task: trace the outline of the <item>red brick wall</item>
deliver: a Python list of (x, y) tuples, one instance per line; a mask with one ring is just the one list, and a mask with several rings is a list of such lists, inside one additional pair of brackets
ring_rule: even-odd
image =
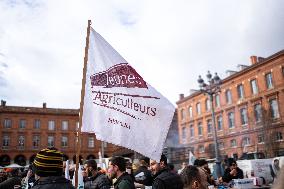
[[(12, 161), (19, 155), (24, 155), (27, 160), (29, 160), (31, 156), (36, 154), (39, 150), (47, 147), (47, 138), (49, 134), (55, 136), (55, 147), (63, 152), (71, 160), (76, 153), (76, 123), (79, 121), (78, 110), (51, 109), (37, 108), (29, 108), (31, 112), (27, 111), (25, 107), (17, 107), (5, 106), (1, 105), (0, 110), (0, 157), (3, 155), (8, 155)], [(95, 139), (95, 148), (88, 148), (88, 137), (91, 136), (95, 137), (95, 134), (84, 133), (82, 136), (82, 143), (81, 154), (84, 159), (86, 159), (88, 155), (93, 155), (98, 159), (98, 153), (101, 147), (101, 142)], [(8, 134), (10, 137), (10, 145), (8, 149), (2, 149), (2, 143), (3, 135)], [(33, 149), (32, 141), (33, 139), (33, 135), (40, 135), (40, 147), (37, 149)], [(25, 135), (25, 145), (24, 149), (18, 149), (18, 135)], [(108, 143), (105, 152), (106, 155), (111, 156), (117, 147)], [(3, 127), (5, 117), (12, 120), (12, 128), (6, 129)], [(48, 129), (48, 120), (55, 120), (55, 131), (49, 131)], [(61, 145), (61, 136), (68, 136), (68, 147), (62, 147)], [(20, 119), (26, 119), (26, 127), (23, 129), (19, 129), (19, 123)], [(34, 119), (39, 119), (41, 123), (40, 129), (34, 129)], [(61, 125), (61, 121), (68, 121), (68, 130), (62, 130)]]
[[(221, 85), (221, 90), (220, 97), (221, 105), (219, 108), (215, 107), (215, 115), (223, 115), (223, 130), (218, 132), (219, 141), (225, 142), (225, 148), (220, 150), (221, 154), (230, 156), (235, 152), (240, 157), (243, 152), (243, 148), (241, 144), (243, 137), (249, 137), (251, 141), (251, 145), (246, 147), (247, 152), (254, 151), (258, 148), (259, 152), (263, 150), (263, 144), (257, 144), (258, 127), (254, 120), (254, 104), (259, 102), (267, 109), (269, 106), (269, 99), (276, 98), (278, 102), (280, 117), (279, 119), (274, 120), (272, 130), (281, 131), (284, 138), (284, 126), (283, 122), (284, 114), (284, 110), (283, 106), (284, 102), (284, 77), (282, 71), (282, 67), (284, 67), (284, 50), (269, 57), (263, 62), (259, 62), (239, 72), (224, 79)], [(211, 119), (211, 111), (206, 112), (205, 107), (205, 101), (208, 97), (198, 92), (179, 100), (177, 103), (178, 109), (178, 122), (180, 143), (182, 143), (182, 128), (187, 127), (187, 134), (186, 143), (190, 146), (194, 147), (195, 154), (199, 157), (204, 157), (209, 158), (208, 147), (209, 143), (214, 143), (213, 138), (208, 136), (207, 127), (207, 119)], [(241, 126), (240, 108), (247, 107), (249, 123), (245, 126)], [(232, 110), (235, 114), (235, 128), (229, 130), (227, 115)], [(271, 89), (267, 89), (266, 85), (265, 76), (268, 71), (272, 73), (274, 87)], [(238, 99), (237, 86), (242, 83), (244, 85), (245, 97), (242, 101)], [(258, 86), (258, 95), (252, 95), (250, 83), (251, 79), (256, 79)], [(230, 89), (232, 93), (232, 104), (226, 104), (225, 90)], [(194, 124), (194, 133), (195, 135), (193, 140), (190, 139), (189, 132), (189, 125)], [(198, 136), (198, 130), (197, 125), (201, 120), (203, 127), (203, 132), (202, 136)], [(196, 112), (196, 103), (201, 102), (201, 115), (198, 116)], [(198, 153), (198, 145), (204, 145), (207, 150), (205, 153)], [(230, 139), (236, 139), (238, 147), (230, 148)], [(193, 118), (190, 120), (188, 110), (189, 106), (193, 106)], [(181, 120), (181, 112), (182, 108), (186, 113), (185, 119)], [(280, 148), (284, 149), (284, 143), (280, 142)], [(212, 157), (214, 157), (214, 148)]]

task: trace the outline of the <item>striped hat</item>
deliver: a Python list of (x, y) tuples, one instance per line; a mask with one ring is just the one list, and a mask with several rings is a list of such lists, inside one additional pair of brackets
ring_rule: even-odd
[(63, 173), (63, 154), (55, 148), (46, 148), (37, 153), (33, 163), (35, 173), (39, 176), (43, 177), (52, 176), (61, 176)]

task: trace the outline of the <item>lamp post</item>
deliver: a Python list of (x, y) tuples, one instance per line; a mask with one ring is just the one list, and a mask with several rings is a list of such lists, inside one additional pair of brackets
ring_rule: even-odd
[(200, 89), (200, 90), (203, 94), (207, 94), (209, 96), (211, 107), (212, 123), (214, 131), (214, 140), (216, 164), (216, 172), (218, 179), (221, 175), (221, 166), (219, 150), (218, 146), (218, 139), (216, 126), (215, 121), (215, 114), (213, 101), (213, 97), (216, 93), (220, 92), (220, 88), (221, 80), (219, 76), (218, 76), (216, 72), (214, 77), (212, 77), (212, 75), (209, 70), (206, 76), (208, 80), (208, 84), (204, 82), (204, 81), (199, 74), (199, 76), (198, 81)]

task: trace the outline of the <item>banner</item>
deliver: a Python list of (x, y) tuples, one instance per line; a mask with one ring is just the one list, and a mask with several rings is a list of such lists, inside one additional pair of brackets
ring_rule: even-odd
[(91, 132), (96, 134), (97, 139), (128, 148), (140, 153), (159, 162), (163, 147), (175, 109), (171, 103), (142, 78), (130, 64), (99, 34), (95, 30), (91, 28), (90, 32), (86, 78), (84, 102), (82, 122), (82, 132)]

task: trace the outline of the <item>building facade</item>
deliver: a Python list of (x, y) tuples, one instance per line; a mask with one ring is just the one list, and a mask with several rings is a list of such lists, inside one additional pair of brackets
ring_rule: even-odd
[[(217, 131), (219, 150), (222, 158), (231, 157), (240, 158), (243, 153), (256, 152), (262, 152), (269, 157), (284, 154), (284, 145), (283, 141), (284, 129), (284, 66), (284, 50), (266, 58), (251, 56), (251, 65), (238, 65), (240, 71), (229, 71), (229, 76), (222, 80), (220, 92), (214, 95), (215, 123)], [(212, 120), (211, 107), (209, 97), (197, 91), (185, 97), (182, 93), (177, 104), (178, 112), (179, 142), (187, 145), (193, 148), (195, 156), (205, 158), (215, 158)]]
[[(0, 137), (1, 141), (0, 156), (0, 166), (8, 165), (11, 163), (16, 163), (21, 165), (25, 165), (32, 162), (37, 152), (42, 149), (48, 147), (55, 147), (64, 153), (64, 158), (72, 160), (75, 158), (76, 150), (76, 145), (79, 116), (79, 109), (65, 109), (47, 108), (45, 103), (43, 103), (43, 107), (29, 107), (7, 106), (5, 101), (2, 100), (0, 108)], [(98, 158), (98, 154), (102, 147), (102, 142), (97, 140), (95, 134), (82, 133), (81, 157), (83, 160), (93, 158)], [(111, 156), (120, 147), (107, 143), (103, 143), (105, 157)]]

